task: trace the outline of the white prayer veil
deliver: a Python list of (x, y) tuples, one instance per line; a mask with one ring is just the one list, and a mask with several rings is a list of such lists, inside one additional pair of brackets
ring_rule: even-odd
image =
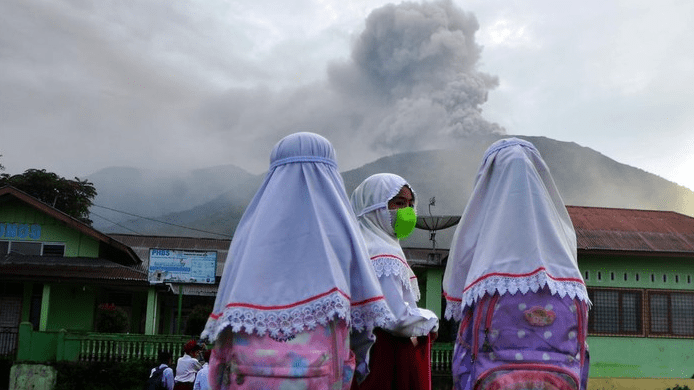
[(454, 235), (444, 276), (443, 287), (447, 302), (445, 316), (460, 321), (465, 308), (471, 306), (486, 294), (522, 293), (535, 292), (546, 286), (551, 293), (562, 297), (567, 296), (589, 302), (587, 291), (577, 264), (577, 251), (575, 230), (548, 168), (535, 147), (529, 142), (515, 138), (498, 140), (489, 147), (485, 154), (468, 203)]
[(213, 311), (201, 336), (213, 342), (222, 330), (228, 327), (234, 332), (256, 333), (261, 336), (267, 333), (274, 337), (287, 338), (339, 318), (343, 319), (358, 331), (384, 325), (392, 316), (385, 301), (378, 281), (369, 263), (368, 255), (337, 168), (334, 149), (328, 140), (316, 134), (303, 132), (290, 135), (278, 142), (272, 151), (270, 168), (261, 186), (248, 206), (235, 232), (226, 261)]
[(398, 175), (387, 173), (371, 175), (355, 189), (350, 198), (351, 203), (360, 225), (373, 266), (378, 277), (393, 275), (399, 276), (404, 288), (412, 291), (416, 301), (420, 299), (420, 292), (416, 276), (407, 263), (404, 253), (396, 236), (392, 226), (391, 216), (388, 209), (388, 202), (399, 193), (403, 186), (407, 186), (412, 191), (416, 205), (417, 198), (412, 188), (407, 181)]

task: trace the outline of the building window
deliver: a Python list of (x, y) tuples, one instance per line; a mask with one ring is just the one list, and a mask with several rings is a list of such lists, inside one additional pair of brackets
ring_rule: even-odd
[(28, 256), (41, 256), (41, 250), (42, 244), (39, 242), (31, 242), (15, 241), (11, 241), (9, 251), (16, 254)]
[(46, 243), (38, 242), (16, 241), (0, 241), (0, 254), (12, 253), (14, 254), (28, 256), (40, 256), (63, 257), (65, 252), (65, 243)]
[(64, 255), (65, 249), (65, 245), (63, 244), (43, 244), (42, 252), (42, 256), (57, 257), (63, 257)]
[(590, 298), (593, 303), (593, 307), (589, 316), (589, 332), (597, 334), (617, 334), (634, 335), (643, 333), (642, 308), (643, 294), (642, 290), (609, 289), (600, 289), (588, 288)]
[(589, 271), (585, 271), (585, 280), (589, 280)]
[(650, 334), (658, 335), (687, 336), (694, 336), (694, 293), (674, 292), (649, 291)]
[(624, 273), (624, 281), (627, 281), (628, 279), (628, 274), (626, 273)]

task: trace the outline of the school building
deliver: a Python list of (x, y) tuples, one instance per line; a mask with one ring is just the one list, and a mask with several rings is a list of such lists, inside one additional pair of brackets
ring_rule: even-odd
[[(0, 358), (32, 361), (94, 359), (99, 354), (88, 344), (99, 338), (96, 326), (100, 309), (118, 307), (127, 313), (128, 332), (117, 335), (103, 335), (102, 339), (112, 342), (140, 337), (140, 344), (145, 342), (143, 336), (178, 345), (186, 318), (199, 305), (212, 305), (230, 241), (215, 239), (104, 234), (14, 188), (4, 186), (0, 191)], [(590, 378), (692, 378), (694, 370), (694, 218), (673, 212), (661, 211), (567, 206), (577, 234), (579, 267), (586, 281), (593, 305), (589, 315)], [(418, 276), (422, 293), (420, 304), (442, 315), (444, 307), (441, 292), (441, 283), (456, 217), (448, 217), (451, 226), (440, 230), (419, 230), (402, 243), (408, 259)], [(158, 249), (216, 252), (215, 283), (156, 283), (148, 273), (151, 250)], [(443, 320), (438, 345), (450, 345), (456, 325)], [(30, 334), (33, 347), (19, 343), (22, 331)], [(120, 347), (121, 358), (130, 347)], [(38, 348), (44, 342), (52, 348)]]
[[(587, 286), (592, 305), (589, 315), (590, 378), (691, 378), (694, 374), (694, 218), (676, 212), (611, 208), (567, 206), (577, 237), (578, 264)], [(455, 227), (437, 231), (421, 232), (402, 243), (406, 253), (422, 284), (427, 287), (420, 302), (442, 314), (441, 283), (450, 244)], [(437, 249), (427, 248), (427, 241), (431, 239), (431, 233), (436, 233)], [(443, 321), (443, 332), (455, 332), (455, 325)], [(454, 335), (441, 334), (446, 341), (453, 341)]]

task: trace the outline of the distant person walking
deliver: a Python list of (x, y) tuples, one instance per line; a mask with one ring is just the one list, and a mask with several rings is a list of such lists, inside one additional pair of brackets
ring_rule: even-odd
[(208, 376), (210, 355), (211, 355), (211, 349), (206, 349), (203, 353), (203, 358), (204, 362), (202, 368), (197, 372), (196, 377), (194, 384), (193, 390), (208, 390), (209, 388)]
[(334, 149), (328, 140), (316, 134), (303, 132), (289, 135), (276, 144), (271, 154), (271, 165), (263, 183), (248, 206), (234, 234), (213, 311), (201, 336), (215, 342), (209, 367), (210, 388), (215, 389), (349, 389), (355, 370), (355, 356), (350, 349), (357, 351), (356, 364), (365, 368), (365, 352), (373, 341), (372, 329), (387, 323), (392, 317), (374, 272), (337, 168)]
[(201, 369), (202, 365), (195, 357), (202, 348), (195, 340), (191, 340), (185, 344), (183, 348), (184, 352), (183, 356), (178, 359), (176, 366), (175, 386), (174, 387), (175, 390), (192, 390), (196, 375), (197, 372)]
[(172, 360), (172, 356), (171, 352), (162, 350), (158, 353), (157, 362), (159, 363), (157, 367), (152, 368), (149, 378), (147, 381), (146, 390), (174, 390), (174, 377), (173, 370), (169, 366)]

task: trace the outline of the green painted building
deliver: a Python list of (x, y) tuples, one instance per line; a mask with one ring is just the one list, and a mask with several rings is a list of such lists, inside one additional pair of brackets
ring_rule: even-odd
[[(0, 188), (0, 355), (9, 355), (16, 347), (16, 335), (20, 322), (30, 322), (37, 331), (94, 331), (99, 308), (116, 306), (126, 311), (129, 319), (129, 332), (148, 335), (179, 333), (184, 319), (198, 306), (212, 306), (218, 284), (150, 284), (147, 278), (150, 248), (217, 251), (216, 282), (220, 278), (230, 241), (217, 239), (103, 234), (13, 188)], [(593, 305), (589, 315), (590, 378), (690, 378), (694, 373), (694, 218), (673, 212), (660, 211), (567, 206), (577, 234), (579, 267), (585, 279)], [(441, 283), (454, 227), (439, 230), (424, 227), (402, 243), (407, 257), (419, 279), (422, 296), (420, 304), (442, 316), (445, 306), (441, 292)], [(457, 324), (442, 319), (438, 342), (442, 345), (453, 341)]]
[[(592, 304), (589, 317), (590, 378), (691, 378), (694, 373), (694, 218), (673, 212), (661, 211), (567, 206), (577, 234), (578, 263), (587, 285)], [(454, 229), (450, 228), (438, 232), (437, 249), (428, 249), (432, 232), (421, 231), (411, 239), (402, 242), (407, 256), (422, 284), (422, 303), (439, 314), (446, 305), (440, 301), (441, 279)], [(455, 332), (456, 325), (442, 320), (443, 333), (438, 340), (452, 342), (454, 336), (445, 332)]]
[(18, 349), (18, 330), (22, 322), (31, 323), (34, 330), (45, 332), (64, 330), (71, 332), (99, 332), (98, 326), (109, 330), (108, 321), (101, 319), (120, 313), (119, 332), (149, 334), (156, 334), (159, 296), (166, 292), (162, 287), (149, 285), (146, 272), (138, 268), (143, 263), (131, 248), (52, 207), (12, 187), (1, 187), (0, 192), (0, 356), (13, 357)]
[(694, 219), (674, 212), (580, 207), (569, 207), (569, 212), (577, 232), (579, 265), (587, 285), (593, 306), (589, 316), (589, 343), (591, 355), (591, 377), (644, 377), (691, 378), (694, 373)]

